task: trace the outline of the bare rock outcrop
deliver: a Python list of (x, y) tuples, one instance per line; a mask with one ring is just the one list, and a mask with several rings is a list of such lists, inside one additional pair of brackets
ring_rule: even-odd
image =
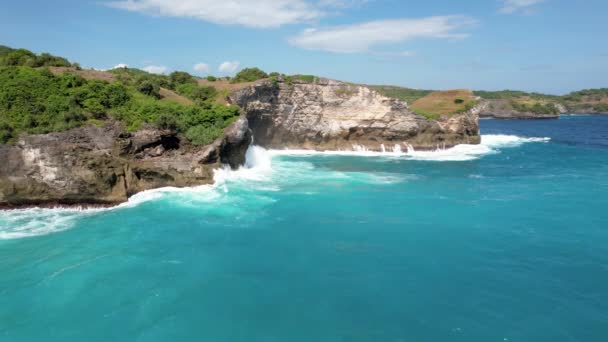
[(280, 79), (273, 81), (264, 81), (237, 91), (230, 96), (230, 100), (244, 109), (254, 136), (254, 144), (269, 148), (282, 148), (325, 150), (351, 150), (361, 145), (371, 150), (381, 150), (384, 146), (388, 149), (398, 146), (404, 150), (409, 146), (419, 149), (435, 149), (439, 147), (448, 147), (464, 143), (475, 144), (480, 142), (477, 107), (465, 113), (442, 117), (436, 120), (429, 120), (412, 112), (404, 101), (384, 96), (366, 86), (356, 85), (325, 79), (318, 79), (313, 83), (306, 83), (295, 80), (290, 82)]
[(16, 144), (0, 146), (0, 207), (39, 205), (112, 205), (126, 201), (129, 196), (145, 190), (168, 186), (184, 187), (211, 183), (213, 179), (213, 170), (223, 164), (228, 164), (235, 168), (244, 163), (245, 153), (251, 139), (246, 119), (241, 118), (227, 128), (224, 136), (207, 146), (193, 146), (174, 132), (147, 127), (134, 133), (124, 132), (116, 122), (100, 128), (92, 125), (63, 132), (38, 135), (22, 135)]

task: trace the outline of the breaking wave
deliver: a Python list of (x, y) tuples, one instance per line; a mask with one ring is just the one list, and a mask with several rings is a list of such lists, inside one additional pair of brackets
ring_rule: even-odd
[(294, 156), (321, 155), (351, 156), (372, 157), (383, 157), (400, 158), (412, 160), (443, 161), (464, 161), (477, 159), (485, 155), (490, 154), (497, 153), (500, 148), (515, 147), (519, 146), (525, 143), (536, 142), (549, 142), (551, 138), (522, 137), (511, 135), (482, 135), (480, 144), (475, 145), (469, 144), (463, 144), (444, 149), (440, 148), (430, 151), (418, 151), (410, 147), (407, 151), (403, 151), (399, 145), (392, 147), (386, 147), (381, 144), (381, 152), (368, 150), (365, 146), (353, 145), (353, 150), (347, 151), (325, 151), (303, 150), (270, 150), (271, 155), (290, 155)]
[(370, 151), (362, 146), (354, 146), (352, 151), (269, 150), (256, 146), (251, 146), (247, 152), (245, 165), (236, 171), (226, 167), (214, 170), (214, 184), (187, 188), (177, 188), (169, 187), (141, 192), (131, 197), (127, 202), (111, 208), (86, 209), (82, 208), (58, 208), (54, 209), (38, 208), (7, 210), (0, 212), (0, 240), (18, 239), (58, 232), (74, 227), (80, 219), (116, 210), (123, 210), (135, 207), (151, 201), (168, 200), (177, 205), (192, 206), (206, 210), (221, 206), (231, 215), (238, 215), (242, 208), (249, 208), (266, 205), (273, 202), (272, 194), (288, 188), (291, 193), (310, 195), (323, 192), (327, 185), (338, 182), (361, 183), (383, 185), (416, 180), (416, 175), (410, 175), (375, 172), (349, 172), (323, 169), (319, 169), (305, 158), (290, 158), (286, 160), (280, 156), (310, 156), (314, 155), (380, 157), (393, 159), (439, 161), (464, 161), (477, 159), (485, 155), (496, 153), (502, 148), (516, 147), (526, 143), (541, 142), (548, 142), (550, 138), (529, 138), (510, 135), (483, 135), (479, 145), (459, 145), (452, 148), (429, 151), (416, 151), (410, 147), (407, 151), (402, 151), (399, 146), (383, 148), (383, 152)]

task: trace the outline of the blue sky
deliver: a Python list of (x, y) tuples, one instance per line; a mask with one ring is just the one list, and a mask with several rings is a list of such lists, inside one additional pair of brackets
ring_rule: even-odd
[(121, 64), (157, 72), (183, 70), (196, 74), (230, 75), (242, 67), (258, 66), (264, 70), (319, 75), (342, 80), (373, 84), (391, 84), (419, 88), (441, 89), (460, 88), (485, 89), (518, 89), (559, 94), (582, 88), (608, 87), (607, 1), (603, 0), (416, 0), (180, 0), (90, 0), (18, 1), (0, 0), (0, 44), (62, 55), (87, 67), (106, 69)]

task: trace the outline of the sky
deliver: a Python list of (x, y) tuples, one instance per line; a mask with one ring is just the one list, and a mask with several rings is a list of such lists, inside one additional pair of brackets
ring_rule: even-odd
[(512, 89), (562, 94), (578, 89), (608, 87), (608, 1), (602, 0), (260, 0), (10, 0), (0, 0), (0, 44), (63, 56), (87, 68), (108, 69), (122, 64), (160, 74), (181, 70), (197, 75), (229, 76), (246, 67), (257, 66), (268, 72), (276, 71), (288, 74), (310, 74), (359, 83), (394, 85), (425, 89), (447, 89), (462, 88), (491, 90)]

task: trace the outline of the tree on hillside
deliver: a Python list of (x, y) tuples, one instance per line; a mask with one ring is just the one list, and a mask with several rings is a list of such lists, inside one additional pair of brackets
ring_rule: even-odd
[(138, 91), (146, 95), (154, 97), (158, 99), (161, 98), (160, 91), (160, 86), (157, 84), (153, 82), (147, 80), (142, 82), (138, 85)]
[(234, 78), (231, 79), (231, 83), (252, 82), (261, 79), (269, 77), (265, 72), (260, 69), (256, 67), (252, 68), (246, 68), (237, 73)]
[(175, 88), (179, 85), (190, 83), (196, 83), (196, 79), (193, 76), (186, 72), (180, 71), (175, 71), (170, 74), (169, 77), (172, 84), (173, 88)]

